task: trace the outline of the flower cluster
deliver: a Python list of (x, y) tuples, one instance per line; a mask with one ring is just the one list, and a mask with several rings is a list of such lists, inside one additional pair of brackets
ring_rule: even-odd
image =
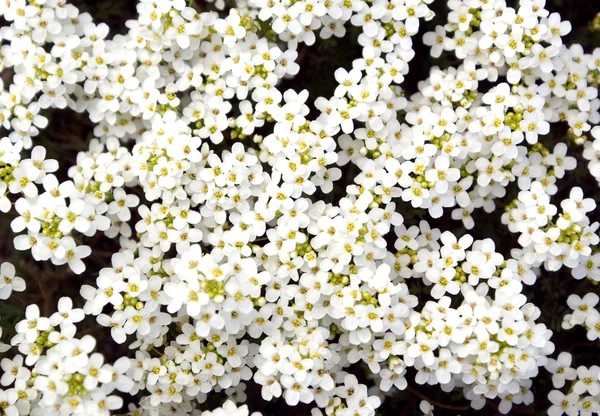
[(582, 189), (577, 187), (572, 189), (568, 198), (561, 201), (561, 213), (550, 200), (550, 196), (540, 182), (535, 181), (531, 185), (531, 189), (527, 191), (521, 191), (518, 198), (507, 208), (507, 212), (503, 216), (503, 221), (508, 222), (510, 230), (520, 234), (519, 241), (523, 249), (520, 255), (527, 263), (537, 266), (543, 263), (547, 270), (556, 271), (564, 265), (572, 269), (573, 276), (577, 279), (588, 278), (596, 282), (600, 277), (597, 263), (599, 258), (593, 252), (600, 241), (600, 237), (596, 233), (600, 225), (596, 222), (592, 223), (586, 214), (597, 208), (594, 199), (584, 198)]
[(17, 335), (11, 340), (11, 344), (17, 347), (21, 355), (17, 355), (12, 359), (4, 358), (0, 363), (3, 373), (0, 384), (7, 389), (0, 391), (0, 407), (5, 415), (28, 415), (39, 416), (47, 414), (74, 415), (110, 415), (112, 410), (119, 409), (122, 405), (122, 398), (111, 394), (115, 390), (129, 392), (133, 381), (124, 375), (131, 363), (125, 356), (112, 365), (105, 363), (102, 355), (94, 352), (96, 341), (92, 336), (75, 337), (76, 329), (74, 323), (80, 322), (84, 316), (83, 310), (74, 308), (70, 298), (61, 298), (58, 303), (58, 311), (49, 318), (41, 317), (40, 312), (36, 305), (27, 306), (25, 319), (16, 325)]
[[(202, 414), (198, 405), (220, 391), (242, 403), (246, 382), (258, 383), (264, 401), (282, 397), (288, 405), (314, 404), (313, 415), (374, 416), (388, 392), (415, 384), (439, 385), (443, 391), (459, 390), (475, 410), (496, 399), (503, 414), (534, 401), (531, 387), (540, 367), (554, 368), (552, 333), (540, 320), (541, 311), (523, 295), (524, 285), (535, 285), (542, 267), (553, 272), (566, 265), (576, 279), (600, 280), (599, 225), (588, 216), (597, 206), (575, 186), (568, 197), (556, 204), (557, 182), (577, 166), (565, 143), (543, 145), (551, 123), (567, 122), (570, 143), (583, 145), (590, 172), (598, 178), (599, 108), (600, 52), (562, 45), (571, 25), (543, 8), (543, 1), (522, 0), (516, 10), (501, 0), (456, 0), (449, 3), (448, 23), (424, 35), (434, 57), (450, 51), (462, 62), (458, 67), (434, 68), (410, 98), (401, 86), (415, 52), (411, 45), (422, 21), (434, 17), (426, 0), (249, 0), (232, 9), (200, 13), (184, 0), (138, 1), (137, 19), (127, 22), (127, 34), (109, 39), (107, 27), (62, 1), (9, 0), (0, 5), (0, 14), (10, 25), (2, 30), (2, 67), (14, 71), (13, 83), (0, 94), (0, 124), (11, 132), (0, 141), (0, 211), (16, 208), (14, 248), (31, 251), (33, 258), (83, 273), (92, 250), (85, 242), (101, 232), (119, 245), (110, 262), (82, 286), (83, 308), (75, 308), (70, 298), (61, 298), (56, 314), (44, 319), (36, 305), (28, 306), (11, 342), (17, 355), (4, 360), (0, 409), (5, 415), (105, 414), (122, 409), (122, 395), (138, 396), (126, 415), (248, 415), (248, 409), (232, 402)], [(350, 25), (358, 28), (362, 55), (348, 68), (336, 69), (333, 97), (309, 97), (309, 91), (282, 88), (300, 69), (299, 51), (321, 38), (342, 37)], [(33, 141), (47, 122), (40, 110), (67, 107), (87, 114), (96, 125), (93, 138), (61, 182), (54, 174), (59, 166)], [(491, 213), (514, 181), (520, 192), (501, 218), (523, 247), (503, 256), (492, 242), (437, 229), (425, 220), (414, 226), (400, 212), (404, 205), (439, 219), (446, 209), (469, 230), (475, 226), (471, 214), (480, 207)], [(570, 397), (551, 394), (550, 400), (566, 411), (595, 411), (597, 391), (598, 371), (582, 368)], [(77, 338), (75, 324), (92, 315), (117, 344), (126, 345), (132, 352), (107, 365), (90, 335)], [(565, 327), (585, 324), (590, 339), (599, 338), (598, 296), (569, 297), (573, 313), (565, 318)], [(12, 267), (1, 265), (0, 299), (25, 288)], [(377, 388), (372, 390), (346, 369), (355, 363), (367, 369)], [(410, 292), (414, 281), (426, 288), (422, 297)], [(420, 410), (431, 415), (434, 409), (425, 401)], [(30, 159), (20, 159), (32, 147)]]
[(570, 295), (567, 302), (569, 307), (574, 313), (564, 316), (563, 328), (570, 329), (577, 325), (582, 326), (587, 329), (587, 336), (590, 341), (594, 341), (600, 338), (600, 312), (595, 308), (599, 301), (598, 295), (592, 292), (582, 297), (575, 295)]
[(38, 186), (56, 179), (52, 173), (58, 169), (58, 164), (56, 160), (50, 159), (46, 159), (46, 149), (41, 146), (37, 146), (31, 150), (30, 158), (26, 159), (21, 159), (21, 152), (23, 149), (23, 142), (21, 141), (13, 144), (6, 136), (0, 140), (0, 211), (5, 213), (9, 211), (12, 206), (9, 196), (12, 194), (21, 195), (25, 198), (34, 198), (38, 196)]
[[(550, 359), (546, 365), (547, 370), (552, 374), (552, 383), (556, 390), (552, 390), (548, 396), (552, 405), (548, 410), (548, 415), (553, 416), (559, 416), (564, 414), (571, 415), (589, 415), (600, 412), (600, 402), (598, 398), (600, 394), (600, 367), (594, 365), (590, 367), (580, 366), (575, 369), (572, 366), (572, 355), (563, 351), (556, 359)], [(570, 387), (566, 394), (561, 391), (566, 386)]]

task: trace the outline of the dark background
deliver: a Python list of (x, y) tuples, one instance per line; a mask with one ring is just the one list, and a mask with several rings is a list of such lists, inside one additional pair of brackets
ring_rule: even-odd
[[(47, 317), (55, 311), (57, 300), (62, 296), (71, 296), (77, 306), (83, 305), (78, 291), (82, 284), (94, 284), (99, 269), (110, 265), (110, 257), (118, 248), (117, 244), (99, 235), (86, 242), (93, 248), (93, 255), (86, 259), (87, 270), (82, 276), (75, 276), (67, 266), (55, 267), (48, 262), (36, 263), (29, 252), (16, 252), (12, 245), (13, 234), (9, 224), (14, 216), (13, 212), (0, 215), (0, 261), (11, 261), (27, 283), (26, 292), (13, 294), (8, 301), (0, 302), (0, 324), (4, 329), (3, 341), (7, 342), (17, 321), (23, 318), (25, 306), (36, 302)], [(525, 289), (529, 300), (542, 310), (541, 321), (554, 331), (553, 341), (557, 352), (566, 351), (573, 353), (575, 366), (600, 364), (598, 342), (588, 342), (582, 327), (567, 332), (561, 329), (562, 317), (567, 313), (566, 298), (573, 293), (582, 295), (591, 291), (600, 292), (591, 282), (573, 280), (568, 269), (553, 273), (543, 272), (535, 285)], [(334, 71), (340, 66), (350, 68), (352, 60), (360, 56), (360, 47), (356, 41), (360, 29), (355, 28), (348, 31), (345, 38), (319, 41), (313, 46), (300, 48), (300, 74), (292, 80), (286, 80), (283, 88), (308, 89), (312, 100), (318, 96), (331, 96), (335, 88)], [(61, 167), (57, 175), (62, 180), (67, 178), (66, 171), (75, 161), (77, 152), (86, 150), (93, 133), (93, 125), (84, 114), (53, 110), (45, 113), (50, 121), (49, 126), (33, 142), (45, 146), (50, 157), (58, 160)], [(408, 372), (409, 388), (387, 398), (378, 412), (384, 416), (419, 414), (419, 401), (426, 399), (435, 404), (435, 415), (466, 415), (475, 414), (459, 392), (445, 394), (437, 387), (418, 386), (413, 381), (414, 372)], [(600, 10), (600, 0), (549, 0), (545, 7), (551, 12), (557, 12), (572, 23), (574, 29), (565, 39), (565, 44), (580, 43), (588, 53), (600, 45), (600, 33), (591, 29), (591, 22)], [(424, 79), (432, 65), (444, 67), (458, 64), (453, 56), (444, 55), (438, 59), (430, 58), (428, 48), (421, 43), (421, 34), (446, 21), (446, 1), (437, 0), (430, 6), (438, 15), (432, 22), (421, 23), (421, 33), (413, 39), (416, 56), (410, 63), (410, 70), (403, 85), (408, 95), (417, 91), (417, 81)], [(480, 210), (474, 214), (476, 229), (469, 231), (476, 239), (493, 238), (498, 250), (508, 257), (511, 248), (517, 247), (516, 237), (499, 221), (505, 207), (516, 195), (517, 187), (512, 183), (506, 196), (491, 215)], [(95, 21), (103, 21), (111, 27), (111, 33), (126, 33), (125, 20), (136, 17), (135, 0), (73, 0), (73, 4), (92, 15)], [(581, 157), (581, 148), (569, 144), (570, 154), (578, 159), (578, 168), (558, 182), (559, 192), (553, 202), (567, 197), (572, 186), (581, 186), (586, 196), (600, 202), (600, 194), (596, 180), (588, 174), (586, 161)], [(553, 388), (549, 374), (542, 368), (533, 385), (536, 401), (530, 406), (514, 406), (511, 415), (544, 415), (549, 405), (547, 394)], [(265, 416), (277, 415), (292, 411), (299, 416), (310, 414), (310, 406), (286, 407), (284, 400), (263, 403), (258, 387), (249, 384), (247, 402), (251, 411), (262, 411)], [(109, 333), (87, 317), (78, 334), (92, 334), (98, 339), (98, 348), (110, 360), (130, 352), (112, 342)], [(558, 124), (552, 126), (552, 132), (540, 140), (551, 149), (554, 143), (566, 140), (566, 126)], [(431, 222), (442, 230), (449, 230), (458, 235), (466, 233), (462, 225), (446, 216)], [(344, 182), (356, 176), (356, 168), (347, 167), (335, 192), (322, 198), (331, 201), (337, 200), (344, 192)], [(399, 207), (407, 224), (418, 224), (424, 214), (400, 202)], [(481, 412), (499, 415), (496, 402), (489, 402)], [(201, 409), (209, 409), (223, 400), (223, 395), (216, 395)], [(366, 371), (359, 366), (350, 370), (365, 380)], [(411, 292), (423, 293), (422, 287), (411, 280)], [(211, 5), (195, 0), (198, 10), (209, 10)], [(2, 73), (6, 87), (11, 76)], [(594, 220), (600, 220), (598, 210), (593, 214)]]

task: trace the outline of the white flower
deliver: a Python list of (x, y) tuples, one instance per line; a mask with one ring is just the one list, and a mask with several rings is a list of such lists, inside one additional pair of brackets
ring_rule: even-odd
[(36, 341), (40, 331), (46, 331), (50, 326), (49, 318), (40, 317), (40, 311), (36, 304), (27, 306), (25, 313), (25, 320), (19, 322), (15, 328), (19, 334), (23, 334), (28, 342), (32, 343)]
[(524, 131), (527, 142), (532, 143), (536, 143), (538, 140), (538, 134), (544, 135), (548, 134), (549, 130), (549, 123), (543, 120), (543, 118), (537, 113), (530, 113), (526, 112), (523, 119), (520, 123), (520, 128)]
[(25, 281), (21, 278), (15, 275), (15, 268), (12, 264), (7, 262), (3, 262), (0, 266), (0, 299), (4, 300), (8, 299), (13, 291), (18, 292), (24, 291), (26, 286)]
[(71, 299), (67, 297), (63, 297), (59, 299), (57, 307), (58, 311), (50, 317), (50, 324), (55, 327), (59, 325), (72, 325), (83, 320), (84, 316), (83, 310), (78, 308), (73, 309), (73, 303)]

